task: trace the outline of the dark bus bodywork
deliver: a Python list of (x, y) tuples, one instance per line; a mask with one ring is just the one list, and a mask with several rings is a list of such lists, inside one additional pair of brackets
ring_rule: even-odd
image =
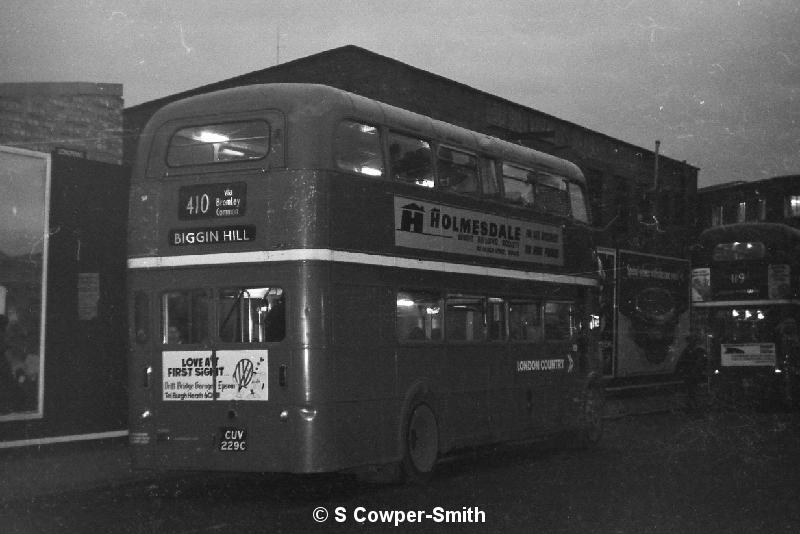
[[(128, 274), (130, 326), (130, 427), (133, 459), (136, 467), (254, 471), (317, 472), (402, 464), (408, 476), (428, 474), (439, 456), (462, 447), (539, 437), (577, 429), (588, 439), (598, 438), (600, 395), (596, 341), (591, 327), (598, 288), (580, 170), (565, 161), (328, 87), (280, 84), (230, 89), (167, 105), (152, 118), (142, 137), (131, 187)], [(349, 136), (378, 136), (363, 144), (348, 145)], [(203, 125), (223, 126), (204, 140)], [(544, 206), (519, 199), (526, 194), (543, 201)]]

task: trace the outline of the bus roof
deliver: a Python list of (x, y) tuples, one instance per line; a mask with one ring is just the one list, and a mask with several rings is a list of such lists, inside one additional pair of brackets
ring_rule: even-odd
[(156, 130), (169, 121), (195, 116), (208, 116), (211, 109), (215, 117), (255, 110), (277, 109), (287, 115), (313, 124), (321, 120), (338, 120), (350, 118), (383, 125), (401, 131), (484, 154), (512, 163), (534, 167), (538, 170), (554, 173), (583, 184), (585, 180), (577, 165), (556, 156), (535, 150), (358, 95), (328, 86), (316, 84), (277, 83), (241, 86), (189, 97), (166, 105), (154, 114), (142, 134), (142, 139), (151, 139)]

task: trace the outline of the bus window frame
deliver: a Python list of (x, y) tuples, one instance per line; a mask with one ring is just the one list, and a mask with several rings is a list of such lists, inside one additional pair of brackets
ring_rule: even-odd
[[(209, 302), (214, 314), (213, 319), (209, 321), (214, 342), (224, 347), (253, 347), (284, 342), (288, 336), (287, 332), (289, 323), (287, 316), (288, 305), (287, 298), (287, 292), (284, 285), (266, 284), (248, 284), (244, 287), (225, 285), (215, 287)], [(246, 291), (265, 288), (270, 290), (277, 289), (281, 292), (278, 301), (282, 300), (283, 326), (283, 335), (280, 339), (259, 341), (240, 341), (223, 339), (220, 330), (222, 326), (221, 322), (223, 319), (220, 315), (223, 310), (221, 307), (223, 303), (222, 294), (226, 292), (235, 292), (237, 301), (243, 298)], [(256, 319), (250, 326), (261, 326), (260, 322)], [(237, 333), (234, 326), (233, 333)], [(232, 313), (235, 308), (230, 308)]]
[(169, 120), (160, 125), (154, 132), (144, 174), (146, 179), (161, 179), (196, 174), (226, 173), (236, 171), (252, 171), (270, 168), (286, 168), (286, 119), (284, 113), (278, 109), (266, 108), (227, 114), (225, 122), (236, 122), (244, 120), (265, 120), (270, 127), (269, 150), (264, 158), (257, 160), (240, 160), (221, 162), (214, 164), (198, 164), (175, 167), (168, 166), (167, 157), (169, 141), (176, 132), (183, 128), (220, 122), (220, 116), (205, 114)]
[[(271, 148), (272, 128), (268, 120), (261, 118), (244, 120), (228, 120), (183, 126), (175, 130), (169, 138), (166, 153), (166, 164), (171, 169), (193, 166), (215, 166), (233, 162), (252, 161), (260, 161), (268, 157)], [(248, 138), (249, 139), (265, 139), (265, 146), (257, 145), (264, 149), (263, 154), (258, 157), (244, 158), (235, 158), (228, 160), (219, 159), (220, 147), (215, 145), (226, 142), (222, 140), (214, 141), (201, 141), (195, 144), (199, 147), (205, 147), (212, 148), (213, 158), (200, 162), (196, 162), (189, 157), (188, 163), (177, 163), (169, 157), (175, 148), (185, 148), (173, 143), (179, 133), (186, 131), (214, 128), (220, 130), (227, 126), (236, 125), (251, 125), (254, 129), (259, 123), (264, 125), (263, 136)], [(185, 145), (188, 147), (193, 145)]]
[[(575, 314), (576, 316), (576, 302), (568, 300), (551, 300), (545, 299), (542, 303), (541, 309), (542, 311), (542, 325), (543, 339), (545, 342), (558, 343), (566, 342), (572, 340), (575, 336), (577, 332)], [(567, 333), (566, 337), (554, 338), (549, 337), (549, 333), (552, 329), (548, 328), (547, 317), (555, 314), (548, 314), (547, 309), (547, 304), (559, 305), (557, 306), (565, 305), (568, 307), (567, 318)]]
[[(570, 192), (570, 184), (571, 180), (565, 176), (547, 171), (535, 171), (536, 174), (532, 183), (534, 190), (534, 200), (533, 209), (538, 212), (553, 216), (564, 217), (576, 222), (580, 222), (572, 215), (572, 206)], [(545, 193), (551, 190), (562, 192), (566, 208), (565, 213), (556, 212), (556, 210), (548, 208), (548, 204), (542, 201), (542, 197), (546, 197)], [(558, 187), (552, 185), (557, 181)]]
[[(544, 311), (544, 302), (541, 298), (531, 297), (519, 297), (506, 300), (506, 310), (508, 337), (507, 335), (508, 342), (515, 345), (524, 344), (536, 344), (545, 341), (544, 332), (544, 319), (543, 315)], [(532, 318), (537, 319), (533, 326), (537, 337), (530, 339), (525, 336), (519, 337), (514, 337), (512, 325), (512, 307), (515, 305), (524, 305), (522, 304), (531, 306), (535, 308)]]
[[(379, 124), (356, 117), (343, 117), (335, 123), (333, 129), (333, 141), (331, 147), (331, 155), (333, 159), (333, 168), (337, 171), (378, 180), (387, 180), (389, 176), (388, 141), (388, 129)], [(380, 174), (372, 174), (342, 167), (339, 161), (339, 128), (345, 123), (350, 123), (375, 128), (378, 136), (378, 155), (381, 161)]]
[[(465, 196), (478, 197), (482, 196), (482, 186), (480, 174), (481, 167), (480, 162), (481, 158), (479, 154), (455, 145), (443, 143), (436, 143), (435, 148), (434, 160), (435, 162), (435, 185), (434, 189), (441, 192), (450, 193)], [(461, 154), (474, 159), (473, 175), (475, 186), (472, 191), (457, 191), (452, 185), (442, 186), (442, 171), (440, 167), (440, 162), (444, 162), (456, 167), (462, 167), (466, 168), (466, 166), (458, 164), (451, 160), (449, 161), (443, 158), (440, 154), (443, 150), (447, 150)]]
[[(417, 345), (443, 344), (445, 341), (444, 323), (445, 319), (445, 298), (440, 291), (423, 288), (400, 287), (394, 291), (396, 304), (395, 303), (394, 324), (395, 338), (400, 345), (406, 344)], [(423, 337), (412, 337), (408, 335), (401, 337), (398, 310), (398, 302), (402, 293), (410, 296), (425, 295), (431, 297), (430, 301), (435, 303), (439, 310), (439, 320), (438, 337), (433, 337), (433, 324), (431, 324), (430, 338), (425, 330), (426, 324), (419, 328), (423, 334)], [(415, 299), (411, 301), (415, 304), (423, 301)], [(406, 325), (404, 325), (404, 331), (410, 332)]]
[[(509, 341), (508, 301), (506, 298), (489, 296), (484, 299), (485, 340), (489, 343), (495, 344), (500, 343), (505, 343)], [(499, 337), (492, 337), (492, 325), (496, 322), (490, 316), (495, 309), (491, 305), (496, 302), (499, 305), (501, 317), (502, 325), (499, 330)]]
[[(530, 179), (530, 175), (535, 173), (536, 171), (514, 162), (505, 160), (500, 160), (500, 183), (502, 183), (502, 189), (500, 198), (506, 205), (521, 206), (529, 210), (533, 210), (535, 203), (535, 185)], [(531, 197), (530, 203), (525, 200), (525, 195), (520, 195), (519, 199), (513, 198), (507, 196), (509, 192), (506, 187), (506, 175), (511, 180), (515, 180), (521, 183), (525, 183), (530, 188), (529, 192)], [(520, 178), (506, 173), (506, 167), (527, 173), (524, 181)]]
[[(503, 201), (502, 172), (499, 168), (502, 161), (490, 155), (478, 154), (478, 158), (480, 189), (479, 195), (484, 199), (499, 201)], [(494, 190), (490, 192), (486, 186), (491, 183)], [(488, 170), (491, 169), (491, 176), (488, 176)]]
[[(386, 136), (385, 147), (386, 153), (385, 164), (387, 171), (387, 176), (392, 182), (405, 184), (423, 190), (436, 190), (438, 181), (437, 175), (436, 156), (437, 146), (429, 137), (420, 135), (414, 132), (391, 128), (386, 128)], [(425, 143), (428, 145), (428, 162), (430, 173), (431, 184), (430, 186), (419, 183), (415, 180), (414, 182), (403, 180), (395, 176), (395, 162), (391, 152), (392, 138), (395, 135)]]
[[(160, 291), (158, 300), (159, 312), (159, 345), (167, 347), (177, 345), (199, 345), (209, 342), (209, 328), (214, 318), (211, 307), (214, 298), (213, 292), (206, 287), (193, 287), (191, 288), (171, 288)], [(195, 310), (194, 304), (196, 296), (201, 295), (205, 300), (205, 330), (196, 330), (193, 326), (194, 321), (189, 317), (182, 332), (183, 340), (175, 342), (169, 341), (169, 329), (174, 326), (170, 324), (171, 319), (167, 297), (171, 294), (179, 294), (192, 298), (189, 307), (189, 315), (194, 314)], [(203, 335), (200, 339), (195, 340), (192, 335), (196, 332)]]
[[(487, 336), (486, 297), (481, 295), (465, 294), (446, 294), (444, 297), (443, 319), (444, 329), (444, 340), (449, 344), (461, 345), (466, 344), (484, 343), (488, 340)], [(477, 330), (479, 337), (470, 339), (465, 324), (464, 333), (464, 338), (453, 338), (450, 333), (451, 329), (455, 326), (451, 321), (451, 303), (457, 304), (460, 301), (471, 303), (476, 303), (479, 310), (480, 318), (480, 323)], [(474, 327), (471, 331), (475, 334), (476, 330)]]
[[(569, 199), (569, 219), (577, 223), (588, 225), (590, 224), (590, 214), (587, 191), (584, 185), (565, 177)], [(575, 195), (572, 193), (576, 191), (579, 193), (579, 198), (581, 205), (583, 218), (579, 218), (576, 214), (575, 205)]]

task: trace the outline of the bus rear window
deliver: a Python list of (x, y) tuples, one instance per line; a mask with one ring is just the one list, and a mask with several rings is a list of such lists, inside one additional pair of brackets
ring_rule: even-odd
[(177, 167), (263, 159), (267, 155), (269, 148), (270, 129), (268, 123), (262, 120), (253, 120), (186, 127), (179, 130), (170, 138), (167, 154), (167, 164), (172, 167)]
[(760, 242), (734, 242), (732, 243), (721, 243), (716, 245), (713, 250), (712, 257), (712, 261), (724, 261), (747, 260), (751, 260), (764, 258), (766, 250), (764, 243)]

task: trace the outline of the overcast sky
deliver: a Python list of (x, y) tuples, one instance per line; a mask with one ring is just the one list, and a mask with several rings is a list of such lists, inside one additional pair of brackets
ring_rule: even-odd
[(504, 2), (413, 0), (247, 0), (3, 0), (0, 10), (0, 82), (80, 81), (124, 84), (125, 106), (129, 106), (351, 43), (651, 150), (656, 139), (661, 141), (661, 153), (700, 168), (700, 186), (734, 180), (750, 180), (800, 172), (800, 0), (542, 0)]

